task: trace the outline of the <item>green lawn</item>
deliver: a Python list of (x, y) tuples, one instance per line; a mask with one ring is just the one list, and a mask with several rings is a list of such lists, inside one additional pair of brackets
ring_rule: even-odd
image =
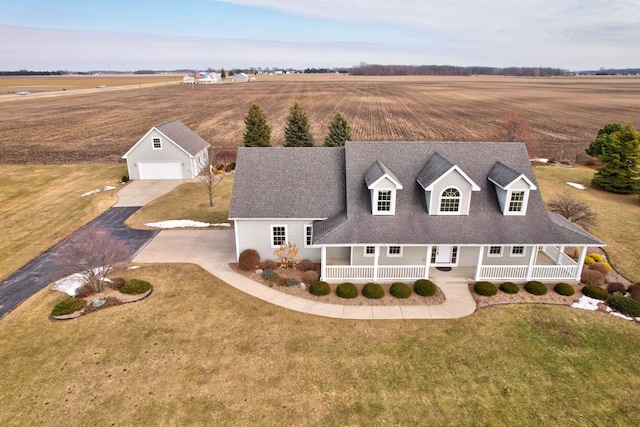
[(1, 165), (0, 170), (0, 224), (2, 224), (2, 237), (0, 241), (0, 281), (81, 226), (105, 211), (117, 201), (116, 190), (85, 197), (79, 197), (85, 193), (108, 185), (120, 188), (119, 180), (126, 172), (126, 165), (46, 165), (13, 166)]
[(347, 321), (323, 318), (288, 311), (243, 294), (193, 265), (151, 265), (126, 273), (152, 282), (155, 290), (148, 299), (134, 304), (115, 307), (67, 322), (52, 322), (46, 317), (61, 294), (45, 289), (2, 320), (0, 344), (0, 425), (287, 425), (306, 426), (329, 425), (452, 425), (629, 425), (639, 425), (640, 376), (634, 366), (640, 359), (640, 329), (636, 324), (605, 314), (555, 306), (506, 306), (484, 309), (468, 318), (446, 321)]
[[(586, 202), (598, 214), (598, 224), (590, 232), (607, 244), (605, 251), (614, 268), (626, 277), (636, 282), (640, 280), (640, 225), (640, 200), (637, 195), (619, 195), (602, 191), (591, 187), (591, 180), (596, 170), (582, 167), (570, 168), (543, 166), (534, 168), (541, 192), (545, 201), (552, 199), (561, 192), (567, 192), (572, 196)], [(587, 190), (574, 189), (565, 182), (574, 182), (586, 186)]]

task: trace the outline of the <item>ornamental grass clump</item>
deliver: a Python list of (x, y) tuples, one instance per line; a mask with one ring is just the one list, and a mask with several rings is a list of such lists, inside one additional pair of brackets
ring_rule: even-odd
[(320, 275), (317, 271), (313, 270), (306, 270), (302, 275), (302, 282), (306, 284), (310, 284), (314, 282), (319, 280)]
[(581, 275), (581, 282), (588, 285), (605, 285), (605, 278), (603, 274), (596, 270), (588, 269), (584, 269)]
[(500, 290), (505, 293), (510, 294), (514, 294), (518, 293), (520, 289), (518, 285), (512, 282), (505, 282), (500, 285)]
[(492, 296), (496, 295), (498, 290), (495, 284), (485, 281), (481, 281), (474, 284), (474, 290), (478, 295), (487, 296)]
[(557, 283), (554, 287), (554, 291), (560, 295), (566, 296), (570, 296), (574, 295), (575, 291), (573, 287), (569, 284), (560, 282), (561, 283)]
[(588, 297), (601, 300), (607, 300), (608, 294), (606, 290), (596, 285), (587, 285), (582, 288), (582, 294)]
[(434, 283), (429, 280), (425, 279), (419, 279), (414, 284), (414, 292), (421, 296), (427, 297), (434, 296), (437, 291), (437, 287)]
[(356, 298), (358, 295), (358, 288), (352, 283), (346, 282), (337, 286), (336, 291), (336, 295), (341, 298), (348, 299)]
[(309, 288), (309, 293), (313, 295), (320, 296), (325, 296), (329, 294), (330, 292), (330, 288), (329, 284), (323, 281), (316, 281), (312, 283), (311, 284)]
[(524, 288), (527, 292), (531, 294), (540, 296), (541, 295), (545, 295), (547, 292), (547, 288), (543, 283), (536, 281), (530, 281), (525, 284)]
[(390, 294), (397, 298), (402, 299), (408, 298), (412, 293), (411, 289), (407, 284), (400, 282), (396, 282), (391, 285), (389, 292)]
[(86, 304), (86, 300), (79, 298), (74, 297), (70, 297), (61, 301), (55, 305), (52, 311), (52, 316), (62, 316), (66, 315), (71, 314), (84, 308)]
[(367, 283), (362, 290), (362, 295), (367, 298), (372, 299), (381, 299), (384, 295), (384, 289), (377, 283)]

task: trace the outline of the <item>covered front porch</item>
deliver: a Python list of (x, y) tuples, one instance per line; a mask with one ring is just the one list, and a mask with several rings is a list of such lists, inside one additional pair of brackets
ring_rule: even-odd
[(321, 279), (327, 281), (353, 281), (357, 282), (429, 279), (435, 282), (495, 280), (510, 281), (523, 281), (536, 280), (545, 281), (556, 280), (579, 281), (587, 246), (580, 247), (578, 259), (574, 259), (566, 254), (564, 246), (558, 245), (467, 246), (453, 245), (401, 246), (371, 245), (369, 246), (335, 247), (321, 247), (322, 261)]

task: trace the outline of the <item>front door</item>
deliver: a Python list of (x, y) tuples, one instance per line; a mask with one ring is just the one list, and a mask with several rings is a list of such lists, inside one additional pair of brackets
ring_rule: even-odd
[(439, 265), (450, 265), (448, 266), (456, 265), (457, 261), (457, 246), (447, 245), (441, 245), (439, 246), (434, 246), (432, 249), (432, 264)]

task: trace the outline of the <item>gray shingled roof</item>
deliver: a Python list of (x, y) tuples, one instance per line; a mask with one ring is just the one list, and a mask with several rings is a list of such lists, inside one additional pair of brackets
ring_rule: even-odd
[(520, 177), (522, 173), (510, 167), (499, 161), (497, 161), (490, 173), (488, 178), (493, 182), (498, 185), (503, 189)]
[(266, 147), (252, 148), (240, 147), (238, 152), (229, 218), (300, 218), (313, 219), (328, 218), (346, 211), (344, 191), (345, 187), (344, 150), (324, 147), (304, 148)]
[(426, 188), (448, 171), (456, 165), (436, 151), (425, 164), (421, 171), (418, 174), (416, 179), (423, 188)]
[[(503, 216), (499, 205), (494, 185), (488, 179), (497, 161), (523, 174), (532, 182), (536, 183), (524, 143), (451, 142), (357, 142), (349, 141), (344, 148), (241, 148), (239, 152), (230, 214), (230, 218), (329, 218), (314, 223), (313, 241), (317, 244), (491, 244), (499, 245), (526, 244), (602, 245), (600, 241), (562, 218), (548, 213), (538, 190), (531, 191), (526, 216)], [(472, 193), (470, 212), (467, 216), (431, 216), (427, 213), (424, 190), (416, 180), (436, 154), (461, 169), (468, 177), (480, 186), (480, 191)], [(379, 160), (405, 185), (397, 193), (395, 216), (375, 216), (371, 214), (370, 192), (364, 179), (371, 166)]]
[(169, 138), (176, 144), (193, 156), (197, 154), (210, 145), (207, 141), (202, 138), (191, 129), (178, 120), (173, 120), (156, 126), (155, 128)]
[(368, 187), (379, 179), (386, 175), (393, 179), (395, 181), (399, 183), (400, 182), (390, 169), (389, 170), (379, 159), (376, 162), (372, 164), (365, 174), (365, 182)]

